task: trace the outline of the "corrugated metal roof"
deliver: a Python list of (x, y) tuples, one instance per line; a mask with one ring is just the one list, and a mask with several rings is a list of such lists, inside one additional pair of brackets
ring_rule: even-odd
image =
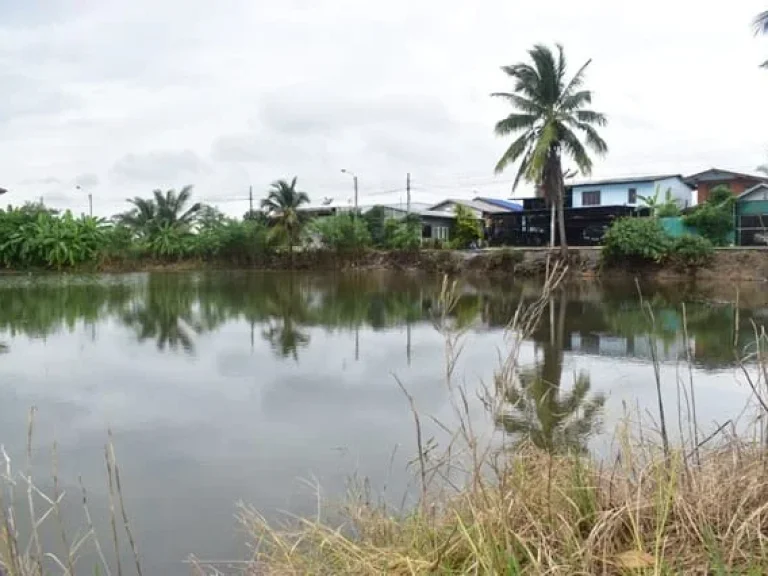
[(523, 206), (508, 200), (491, 198), (487, 197), (477, 197), (473, 200), (477, 200), (503, 208), (507, 210), (514, 211), (523, 211)]
[(658, 175), (650, 175), (625, 177), (609, 178), (596, 180), (578, 181), (574, 181), (566, 183), (566, 187), (579, 187), (612, 184), (634, 183), (645, 182), (653, 182), (670, 178), (679, 178), (683, 180), (682, 174), (660, 174)]

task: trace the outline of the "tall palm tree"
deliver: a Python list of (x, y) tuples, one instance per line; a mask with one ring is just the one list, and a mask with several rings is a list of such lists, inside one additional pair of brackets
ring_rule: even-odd
[[(533, 183), (557, 209), (561, 247), (564, 257), (567, 253), (564, 213), (564, 180), (562, 164), (564, 155), (573, 160), (581, 173), (588, 176), (591, 172), (592, 161), (587, 152), (586, 147), (601, 155), (607, 152), (607, 145), (595, 128), (605, 126), (607, 121), (603, 114), (586, 108), (592, 101), (592, 92), (582, 88), (586, 69), (592, 60), (587, 61), (569, 81), (566, 76), (567, 65), (563, 47), (557, 44), (557, 56), (545, 45), (536, 45), (528, 52), (532, 63), (521, 63), (502, 67), (503, 71), (515, 80), (514, 93), (500, 92), (491, 95), (509, 101), (517, 110), (496, 124), (495, 133), (499, 136), (519, 134), (499, 160), (495, 168), (499, 174), (511, 163), (521, 160), (513, 187), (522, 179)], [(583, 145), (576, 133), (583, 135)]]
[(181, 189), (178, 193), (173, 189), (163, 192), (159, 189), (153, 190), (154, 200), (157, 207), (157, 218), (160, 225), (173, 226), (183, 226), (187, 227), (193, 224), (202, 207), (202, 203), (194, 203), (189, 208), (185, 208), (190, 201), (193, 185), (187, 185)]
[(307, 193), (296, 190), (297, 179), (295, 176), (289, 184), (286, 180), (278, 180), (272, 183), (267, 197), (261, 201), (261, 205), (274, 225), (275, 233), (287, 240), (291, 253), (293, 253), (293, 246), (297, 244), (304, 220), (299, 210), (302, 205), (310, 203)]

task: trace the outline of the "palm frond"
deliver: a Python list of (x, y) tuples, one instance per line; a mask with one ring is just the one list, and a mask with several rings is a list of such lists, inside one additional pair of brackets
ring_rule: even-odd
[(578, 89), (583, 85), (585, 74), (586, 69), (590, 64), (592, 60), (588, 59), (580, 68), (576, 73), (568, 84), (563, 91), (563, 95), (566, 96), (572, 94), (574, 90)]
[(529, 55), (533, 61), (540, 79), (539, 86), (539, 96), (543, 104), (553, 104), (559, 99), (560, 93), (560, 87), (558, 83), (558, 70), (553, 53), (546, 45), (535, 45), (533, 49), (529, 51)]
[(514, 162), (524, 154), (527, 148), (534, 138), (534, 133), (529, 132), (522, 135), (512, 143), (498, 162), (495, 168), (495, 173), (501, 173), (509, 164)]
[(536, 69), (527, 64), (518, 64), (514, 65), (501, 67), (504, 72), (516, 80), (515, 87), (515, 92), (520, 92), (532, 99), (537, 100), (541, 97), (539, 87), (541, 80)]
[(494, 93), (490, 96), (503, 98), (509, 101), (514, 106), (521, 111), (530, 114), (541, 114), (545, 111), (544, 107), (532, 99), (521, 96), (517, 94), (503, 93)]
[(560, 136), (563, 148), (576, 163), (581, 173), (587, 176), (591, 174), (592, 166), (592, 162), (587, 153), (584, 147), (575, 134), (565, 126), (561, 126)]
[(763, 34), (768, 33), (768, 11), (764, 11), (759, 14), (753, 21), (753, 27), (755, 34)]
[(575, 110), (575, 116), (579, 123), (592, 124), (599, 126), (603, 126), (607, 125), (607, 119), (605, 115), (601, 113), (590, 110)]
[(517, 132), (521, 130), (533, 128), (538, 118), (537, 116), (529, 114), (510, 114), (508, 117), (498, 122), (495, 127), (495, 133), (501, 136)]
[(569, 113), (575, 111), (577, 111), (587, 104), (591, 104), (592, 98), (592, 93), (588, 90), (583, 90), (563, 96), (560, 108), (561, 111)]

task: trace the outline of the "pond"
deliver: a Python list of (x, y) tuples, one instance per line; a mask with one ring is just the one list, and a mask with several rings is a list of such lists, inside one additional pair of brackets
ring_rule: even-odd
[[(412, 394), (419, 411), (450, 426), (456, 419), (446, 380), (446, 332), (460, 334), (461, 350), (453, 376), (471, 389), (490, 384), (508, 346), (504, 332), (519, 302), (536, 300), (542, 288), (534, 283), (464, 281), (455, 306), (443, 317), (442, 278), (387, 272), (340, 274), (208, 272), (66, 277), (9, 277), (0, 279), (0, 439), (17, 469), (24, 467), (28, 411), (36, 406), (33, 467), (39, 486), (49, 491), (54, 441), (68, 529), (84, 526), (78, 476), (86, 487), (96, 529), (108, 535), (108, 487), (104, 455), (108, 429), (112, 429), (126, 505), (146, 574), (189, 574), (188, 555), (211, 560), (244, 559), (248, 552), (235, 520), (238, 501), (252, 504), (270, 518), (316, 512), (318, 499), (341, 498), (351, 476), (369, 479), (372, 492), (399, 506), (413, 490), (408, 463), (416, 452), (412, 413), (396, 378)], [(670, 428), (679, 430), (680, 384), (694, 378), (698, 424), (705, 432), (741, 415), (750, 395), (735, 355), (753, 340), (753, 321), (761, 326), (768, 317), (768, 298), (761, 286), (712, 288), (691, 286), (642, 287), (642, 298), (654, 310), (652, 323), (633, 282), (621, 285), (582, 282), (566, 285), (545, 307), (541, 322), (520, 348), (520, 387), (509, 394), (508, 407), (493, 417), (473, 393), (469, 412), (479, 429), (505, 431), (509, 438), (529, 440), (547, 449), (567, 448), (606, 450), (626, 412), (654, 419), (658, 413), (653, 357), (659, 358), (661, 386)], [(91, 549), (84, 551), (83, 562), (93, 561)]]

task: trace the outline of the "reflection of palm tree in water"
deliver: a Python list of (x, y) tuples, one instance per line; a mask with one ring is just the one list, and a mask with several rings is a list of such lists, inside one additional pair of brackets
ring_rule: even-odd
[(300, 329), (300, 324), (307, 321), (309, 305), (307, 295), (294, 282), (293, 273), (289, 277), (288, 286), (280, 286), (273, 283), (268, 286), (274, 289), (264, 293), (268, 315), (265, 326), (262, 331), (263, 336), (270, 344), (273, 350), (283, 357), (292, 357), (298, 362), (298, 349), (308, 346), (310, 337)]
[(123, 323), (135, 329), (140, 342), (150, 339), (154, 339), (159, 350), (163, 351), (167, 348), (173, 350), (182, 349), (190, 353), (194, 353), (194, 336), (213, 326), (204, 325), (196, 311), (197, 297), (193, 280), (188, 277), (168, 275), (150, 276), (145, 297), (130, 304), (122, 316)]
[(530, 441), (536, 446), (549, 452), (585, 452), (587, 438), (595, 431), (604, 402), (604, 396), (600, 394), (589, 397), (591, 383), (587, 373), (581, 373), (577, 376), (572, 389), (568, 392), (563, 392), (560, 387), (562, 379), (565, 317), (567, 299), (562, 291), (557, 322), (554, 317), (555, 307), (554, 298), (550, 303), (549, 326), (549, 338), (541, 342), (544, 355), (543, 362), (520, 372), (519, 381), (506, 385), (502, 391), (507, 407), (497, 417), (497, 425), (507, 433), (523, 441)]

